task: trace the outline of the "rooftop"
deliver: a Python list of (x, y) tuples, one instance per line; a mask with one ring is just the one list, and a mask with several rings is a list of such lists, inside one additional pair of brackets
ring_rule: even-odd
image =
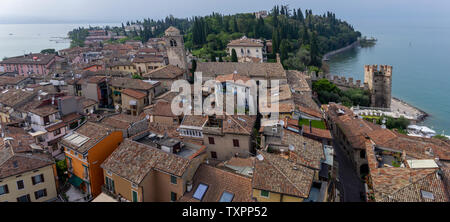
[(309, 195), (314, 176), (314, 170), (292, 162), (282, 156), (261, 151), (259, 153), (261, 160), (257, 158), (255, 164), (255, 169), (253, 175), (252, 187), (255, 189), (265, 190), (269, 191), (303, 198), (307, 198)]
[(154, 87), (154, 85), (152, 84), (139, 79), (126, 78), (120, 77), (115, 77), (110, 80), (110, 85), (114, 87), (129, 88), (129, 89), (140, 90), (148, 90)]
[(0, 64), (34, 64), (47, 65), (51, 61), (57, 56), (54, 54), (43, 54), (37, 53), (35, 54), (28, 54), (21, 56), (14, 57), (8, 58), (0, 62)]
[(185, 194), (179, 201), (183, 202), (252, 202), (252, 184), (251, 179), (240, 175), (216, 168), (205, 164), (201, 164), (194, 176), (193, 181), (193, 189)]
[(176, 66), (172, 65), (166, 65), (168, 66), (163, 66), (144, 74), (143, 73), (143, 77), (153, 79), (174, 79), (178, 77), (183, 75), (185, 72), (184, 70)]
[(140, 184), (147, 174), (153, 170), (158, 170), (177, 176), (182, 176), (189, 165), (190, 160), (179, 156), (167, 153), (155, 147), (150, 146), (146, 144), (134, 141), (130, 139), (125, 139), (120, 145), (104, 162), (101, 166), (103, 169), (108, 170), (136, 184)]
[(248, 38), (245, 36), (241, 37), (243, 38), (233, 40), (228, 43), (227, 46), (230, 47), (234, 46), (249, 47), (261, 47), (265, 46), (261, 43), (261, 40)]
[(236, 72), (242, 75), (252, 78), (277, 79), (282, 79), (286, 78), (286, 73), (283, 67), (280, 63), (249, 63), (227, 62), (198, 62), (196, 72), (202, 72), (203, 77), (210, 77), (214, 78), (220, 75), (225, 75)]
[(100, 124), (94, 123), (88, 121), (79, 128), (74, 131), (74, 132), (63, 137), (61, 144), (72, 149), (77, 151), (81, 153), (85, 153), (91, 148), (101, 141), (107, 136), (109, 135), (110, 131), (108, 128)]

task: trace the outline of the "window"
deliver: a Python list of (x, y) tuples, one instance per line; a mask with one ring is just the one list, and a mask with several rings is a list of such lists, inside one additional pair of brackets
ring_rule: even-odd
[(32, 184), (35, 185), (41, 183), (45, 182), (44, 181), (44, 177), (43, 174), (38, 175), (34, 176), (32, 178)]
[(9, 193), (8, 186), (7, 185), (3, 185), (1, 186), (0, 187), (0, 195), (6, 194)]
[(260, 196), (265, 197), (269, 197), (269, 191), (263, 190), (261, 190)]
[(18, 190), (20, 190), (24, 189), (24, 181), (22, 180), (18, 181), (17, 182), (17, 186)]
[(49, 121), (49, 116), (45, 116), (44, 118), (43, 116), (44, 124), (47, 125), (48, 124), (50, 120)]
[(211, 151), (211, 158), (216, 159), (217, 159), (217, 153), (213, 151)]
[(61, 129), (58, 129), (53, 132), (54, 136), (56, 136), (60, 134), (61, 134)]
[(34, 192), (35, 196), (35, 199), (39, 199), (43, 197), (47, 196), (47, 194), (46, 189), (44, 189)]
[(214, 138), (212, 137), (208, 137), (209, 143), (210, 144), (215, 144)]
[(114, 182), (115, 181), (108, 177), (105, 177), (105, 182), (107, 190), (108, 190), (114, 193), (115, 191)]
[(133, 190), (132, 193), (132, 201), (134, 202), (138, 202), (138, 199), (137, 192)]
[(72, 167), (72, 159), (68, 157), (67, 156), (68, 164), (68, 168), (71, 169)]
[(177, 199), (177, 194), (173, 192), (171, 192), (171, 201), (176, 201)]
[(226, 191), (224, 191), (219, 201), (220, 202), (231, 202), (234, 196), (234, 194), (232, 193), (230, 193)]
[(233, 139), (233, 146), (235, 147), (239, 147), (239, 140), (235, 139)]
[(173, 184), (177, 184), (177, 178), (175, 176), (171, 175), (171, 183)]
[(208, 188), (208, 185), (202, 184), (203, 183), (199, 184), (193, 196), (193, 198), (194, 198), (201, 201)]
[(28, 194), (17, 198), (17, 201), (20, 202), (30, 202), (30, 195)]
[(360, 157), (361, 159), (365, 159), (366, 154), (365, 150), (361, 150), (360, 153)]

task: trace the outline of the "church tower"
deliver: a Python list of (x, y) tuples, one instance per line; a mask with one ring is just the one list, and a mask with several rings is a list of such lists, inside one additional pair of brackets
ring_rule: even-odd
[[(169, 64), (172, 65), (176, 66), (185, 70), (189, 69), (188, 68), (186, 53), (184, 45), (184, 41), (183, 37), (180, 33), (180, 30), (172, 26), (165, 31), (165, 34), (164, 39), (166, 43), (167, 55), (169, 60)], [(185, 77), (186, 79), (186, 74)]]

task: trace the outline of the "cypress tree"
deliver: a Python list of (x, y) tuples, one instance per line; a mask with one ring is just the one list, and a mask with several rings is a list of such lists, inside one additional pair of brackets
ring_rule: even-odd
[(238, 62), (237, 54), (235, 50), (236, 49), (232, 49), (231, 62)]

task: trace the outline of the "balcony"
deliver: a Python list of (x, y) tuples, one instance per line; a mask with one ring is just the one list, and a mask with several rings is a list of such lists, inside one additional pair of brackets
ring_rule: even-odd
[(102, 192), (107, 195), (113, 198), (114, 199), (118, 200), (120, 202), (131, 202), (129, 201), (117, 194), (107, 188), (106, 185), (102, 185), (101, 188)]

